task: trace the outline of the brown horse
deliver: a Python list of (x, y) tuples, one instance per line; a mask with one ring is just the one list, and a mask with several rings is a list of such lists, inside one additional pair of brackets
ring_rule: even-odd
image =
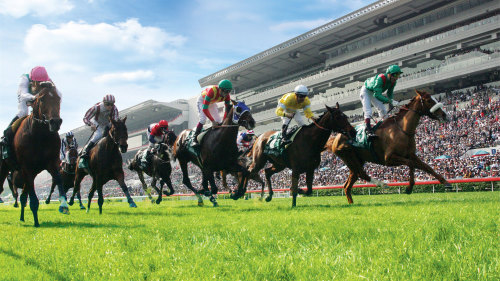
[[(210, 200), (214, 206), (218, 206), (216, 199), (218, 189), (215, 182), (214, 176), (214, 172), (223, 170), (239, 172), (243, 172), (244, 179), (248, 173), (246, 169), (238, 163), (238, 151), (236, 141), (239, 126), (243, 126), (247, 129), (253, 129), (255, 126), (255, 121), (252, 116), (248, 107), (242, 102), (237, 103), (233, 101), (233, 105), (223, 121), (222, 125), (208, 130), (200, 143), (200, 148), (199, 158), (193, 153), (189, 151), (188, 136), (192, 130), (188, 129), (181, 132), (174, 145), (173, 152), (174, 158), (178, 159), (183, 175), (183, 182), (198, 198), (198, 205), (202, 207), (203, 203), (201, 195), (201, 191), (196, 190), (192, 185), (188, 175), (187, 166), (188, 162), (192, 162), (200, 168), (202, 172), (202, 184), (205, 197), (210, 195)], [(210, 182), (211, 190), (208, 190), (208, 182)]]
[[(13, 157), (17, 159), (18, 165), (14, 168), (7, 159), (0, 161), (0, 192), (3, 191), (3, 183), (10, 170), (15, 170), (13, 174), (13, 179), (14, 187), (22, 187), (23, 189), (20, 197), (21, 207), (21, 215), (20, 220), (24, 222), (24, 209), (26, 206), (28, 195), (30, 199), (30, 208), (33, 214), (35, 227), (39, 227), (38, 215), (39, 201), (35, 192), (34, 179), (41, 171), (46, 170), (50, 173), (57, 185), (60, 193), (60, 198), (61, 204), (58, 210), (66, 215), (69, 211), (59, 170), (59, 157), (60, 141), (58, 133), (62, 120), (60, 117), (60, 105), (61, 99), (55, 87), (50, 81), (40, 83), (40, 84), (34, 92), (36, 93), (32, 112), (28, 117), (21, 121), (19, 128), (16, 132), (12, 144)], [(17, 184), (22, 182), (22, 186)]]
[[(292, 185), (291, 189), (293, 198), (292, 207), (296, 207), (296, 198), (298, 193), (304, 194), (308, 196), (312, 194), (312, 186), (314, 174), (314, 170), (319, 166), (324, 145), (327, 141), (332, 131), (340, 132), (341, 131), (351, 136), (355, 136), (355, 130), (348, 121), (347, 117), (339, 108), (338, 102), (336, 107), (333, 108), (326, 106), (326, 111), (312, 124), (302, 127), (296, 135), (294, 140), (281, 156), (268, 155), (264, 153), (264, 149), (270, 138), (277, 131), (268, 131), (258, 137), (252, 149), (252, 163), (249, 169), (250, 175), (255, 175), (265, 166), (268, 161), (272, 163), (270, 167), (265, 169), (265, 175), (269, 190), (269, 194), (266, 200), (268, 202), (272, 200), (273, 192), (271, 182), (271, 175), (279, 172), (288, 167), (292, 170)], [(298, 184), (300, 175), (305, 172), (306, 178), (307, 191), (298, 188)], [(236, 200), (244, 194), (246, 190), (243, 189), (232, 195)]]
[(125, 124), (127, 117), (122, 119), (114, 120), (110, 118), (111, 128), (105, 132), (105, 136), (90, 151), (88, 163), (88, 169), (77, 167), (75, 179), (74, 191), (69, 203), (71, 206), (74, 202), (74, 196), (80, 192), (80, 186), (81, 182), (86, 175), (90, 174), (93, 180), (91, 189), (89, 190), (87, 212), (89, 212), (94, 193), (97, 191), (98, 195), (99, 214), (102, 214), (102, 206), (104, 201), (102, 188), (108, 181), (113, 179), (117, 181), (127, 198), (130, 207), (137, 207), (129, 193), (128, 188), (125, 184), (122, 159), (120, 152), (125, 153), (128, 147), (127, 141), (128, 137), (127, 128)]
[[(63, 162), (60, 168), (60, 173), (62, 177), (62, 182), (65, 192), (67, 193), (69, 189), (74, 187), (74, 183), (78, 153), (77, 149), (75, 147), (71, 146), (67, 152), (67, 157), (68, 155), (69, 162)], [(52, 182), (51, 189), (47, 198), (45, 202), (46, 204), (50, 204), (50, 200), (55, 188), (56, 184), (54, 180)], [(81, 196), (78, 191), (77, 197), (80, 205), (80, 209), (84, 210), (85, 208), (81, 200)]]
[[(146, 148), (137, 152), (134, 158), (129, 162), (128, 167), (131, 171), (136, 171), (142, 184), (143, 189), (147, 194), (151, 202), (161, 203), (163, 193), (168, 196), (174, 194), (174, 190), (170, 178), (172, 170), (170, 162), (170, 152), (171, 148), (175, 142), (177, 136), (173, 131), (169, 131), (165, 138), (165, 143), (160, 143), (156, 154), (152, 155), (150, 163), (143, 169), (139, 164), (142, 157), (142, 153), (145, 153)], [(158, 197), (156, 200), (152, 199), (151, 192), (144, 180), (143, 172), (152, 177), (151, 186), (156, 190)], [(163, 192), (163, 185), (166, 183), (169, 189), (169, 192)], [(160, 180), (160, 188), (155, 187), (158, 177)]]
[(417, 127), (422, 116), (427, 116), (435, 120), (439, 120), (443, 122), (447, 120), (446, 112), (442, 108), (442, 104), (437, 102), (431, 95), (424, 91), (416, 91), (417, 95), (405, 106), (401, 107), (397, 114), (386, 119), (375, 132), (378, 138), (374, 140), (373, 146), (374, 152), (366, 149), (353, 146), (347, 138), (342, 135), (338, 135), (331, 139), (327, 148), (341, 158), (350, 170), (349, 178), (344, 185), (344, 189), (349, 205), (353, 203), (351, 193), (352, 187), (358, 178), (374, 183), (378, 186), (385, 187), (385, 183), (370, 177), (363, 169), (364, 163), (370, 162), (387, 166), (396, 166), (405, 165), (409, 167), (409, 185), (405, 192), (411, 194), (415, 182), (414, 177), (414, 173), (415, 167), (432, 175), (442, 183), (451, 188), (450, 183), (444, 179), (444, 177), (438, 174), (428, 165), (420, 160), (416, 153), (415, 135)]

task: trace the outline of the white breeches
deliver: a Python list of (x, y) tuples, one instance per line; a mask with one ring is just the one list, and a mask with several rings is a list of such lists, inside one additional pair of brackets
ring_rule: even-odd
[[(208, 109), (210, 113), (216, 122), (220, 123), (222, 122), (222, 118), (220, 116), (218, 108), (217, 103), (213, 103), (211, 104), (210, 104)], [(208, 118), (205, 114), (202, 109), (204, 97), (200, 96), (198, 99), (197, 105), (199, 113), (199, 123), (204, 124)]]
[(373, 96), (373, 92), (367, 89), (363, 86), (360, 91), (360, 98), (362, 103), (364, 114), (364, 118), (371, 118), (372, 116), (372, 109), (371, 105), (375, 106), (381, 118), (384, 119), (386, 118), (387, 110), (384, 104), (384, 103), (377, 99)]

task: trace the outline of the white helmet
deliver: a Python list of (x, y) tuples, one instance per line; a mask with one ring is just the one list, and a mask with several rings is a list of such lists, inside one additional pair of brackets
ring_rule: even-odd
[(294, 90), (294, 92), (300, 95), (304, 95), (307, 96), (309, 92), (307, 87), (304, 85), (297, 85)]

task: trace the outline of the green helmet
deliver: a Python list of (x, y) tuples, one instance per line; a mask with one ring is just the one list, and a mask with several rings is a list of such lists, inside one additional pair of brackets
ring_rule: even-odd
[(387, 74), (402, 73), (403, 73), (398, 65), (391, 65), (387, 68), (386, 72)]
[(223, 80), (221, 80), (218, 85), (219, 88), (225, 90), (231, 91), (232, 89), (232, 84), (229, 80), (225, 79)]

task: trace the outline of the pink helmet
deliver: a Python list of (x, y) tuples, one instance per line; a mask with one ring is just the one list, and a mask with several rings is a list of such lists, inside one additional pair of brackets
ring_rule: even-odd
[(115, 101), (115, 97), (113, 95), (109, 94), (103, 97), (103, 102), (106, 103), (113, 103), (114, 105)]
[(50, 79), (46, 70), (43, 66), (35, 66), (31, 71), (29, 77), (32, 81), (49, 81)]

